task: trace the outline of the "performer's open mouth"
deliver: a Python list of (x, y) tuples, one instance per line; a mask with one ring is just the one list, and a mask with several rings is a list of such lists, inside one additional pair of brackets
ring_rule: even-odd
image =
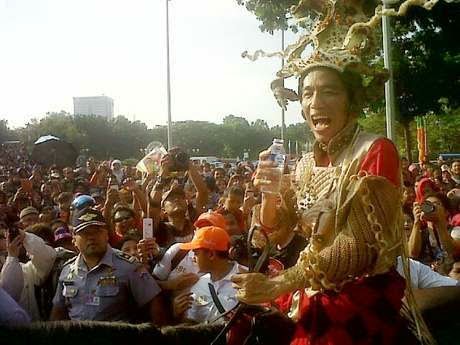
[(314, 116), (316, 117), (312, 117), (312, 121), (315, 130), (320, 131), (328, 128), (331, 122), (331, 119), (325, 116)]

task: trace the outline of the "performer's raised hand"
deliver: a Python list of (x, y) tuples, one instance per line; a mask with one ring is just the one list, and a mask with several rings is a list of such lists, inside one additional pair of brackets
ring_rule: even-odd
[(264, 150), (259, 155), (259, 161), (254, 180), (254, 186), (257, 188), (263, 188), (260, 190), (266, 191), (270, 191), (273, 189), (274, 194), (279, 192), (280, 180), (281, 176), (279, 170), (276, 163), (269, 159), (271, 154), (270, 150)]
[(279, 290), (280, 284), (261, 273), (249, 273), (245, 274), (238, 274), (233, 276), (232, 279), (233, 285), (237, 292), (236, 296), (239, 301), (249, 304), (258, 304), (271, 301), (278, 297), (283, 292)]

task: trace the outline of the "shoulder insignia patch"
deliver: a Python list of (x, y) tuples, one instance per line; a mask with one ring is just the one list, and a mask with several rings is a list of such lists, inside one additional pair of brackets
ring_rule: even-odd
[(137, 259), (133, 256), (130, 256), (130, 255), (118, 250), (114, 250), (115, 253), (117, 257), (123, 260), (133, 264), (139, 263)]

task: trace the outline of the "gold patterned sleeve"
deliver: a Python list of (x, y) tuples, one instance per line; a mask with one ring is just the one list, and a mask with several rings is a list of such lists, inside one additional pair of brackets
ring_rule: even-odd
[(309, 246), (302, 252), (296, 265), (286, 271), (277, 279), (291, 289), (310, 287), (315, 290), (330, 289), (338, 289), (349, 280), (366, 274), (374, 274), (386, 272), (393, 264), (401, 249), (400, 214), (400, 203), (399, 190), (384, 178), (376, 176), (358, 177), (349, 184), (348, 188), (350, 192), (342, 205), (338, 207), (339, 211), (334, 214), (327, 212), (320, 216), (318, 229), (312, 237)]

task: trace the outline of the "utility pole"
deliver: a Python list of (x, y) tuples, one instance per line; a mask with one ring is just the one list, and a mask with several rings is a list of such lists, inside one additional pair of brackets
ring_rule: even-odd
[(169, 26), (169, 0), (165, 0), (166, 8), (166, 44), (167, 66), (167, 97), (168, 119), (167, 131), (168, 151), (172, 146), (172, 131), (171, 108), (171, 93), (170, 70), (170, 49)]

